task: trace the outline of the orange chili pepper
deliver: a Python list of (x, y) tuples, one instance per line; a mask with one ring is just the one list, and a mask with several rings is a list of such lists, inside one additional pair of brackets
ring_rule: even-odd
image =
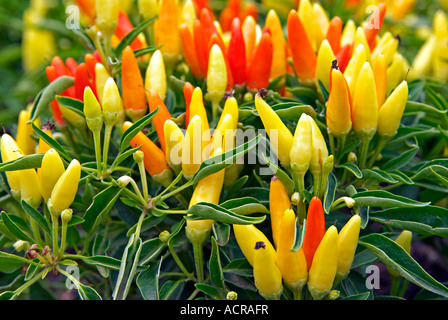
[(231, 33), (228, 47), (227, 52), (228, 59), (231, 72), (235, 84), (243, 84), (246, 80), (246, 57), (244, 37), (243, 36), (241, 22), (237, 17), (233, 19), (230, 29)]
[(242, 27), (242, 31), (246, 50), (245, 49), (246, 55), (246, 61), (251, 61), (256, 47), (256, 23), (255, 19), (251, 16), (247, 16), (243, 21)]
[(131, 46), (127, 46), (122, 53), (121, 83), (122, 87), (122, 95), (124, 107), (126, 113), (132, 121), (136, 121), (142, 117), (147, 111), (146, 94), (142, 76), (133, 50)]
[(350, 43), (341, 47), (339, 51), (336, 55), (336, 59), (338, 62), (338, 66), (342, 73), (343, 72), (344, 72), (352, 56), (354, 43)]
[[(144, 153), (144, 165), (146, 170), (151, 177), (160, 177), (166, 174), (171, 171), (171, 170), (167, 163), (165, 153), (150, 139), (142, 132), (140, 132), (131, 139), (130, 144), (132, 148), (140, 146), (142, 148), (138, 149)], [(124, 132), (130, 128), (134, 124), (126, 120), (123, 124), (123, 130)]]
[(164, 102), (156, 91), (150, 90), (148, 105), (149, 104), (150, 113), (154, 111), (158, 108), (158, 110), (152, 120), (155, 126), (159, 141), (163, 151), (165, 152), (166, 148), (164, 133), (164, 125), (165, 121), (171, 119), (171, 115), (166, 106)]
[(325, 219), (322, 205), (321, 201), (318, 197), (314, 196), (310, 202), (307, 214), (305, 232), (304, 238), (302, 246), (306, 258), (308, 269), (309, 270), (312, 264), (313, 258), (316, 251), (321, 241), (325, 234)]
[(248, 88), (253, 89), (267, 88), (269, 84), (270, 75), (272, 63), (273, 55), (273, 45), (271, 36), (268, 28), (265, 28), (252, 58), (248, 66), (246, 84)]
[[(134, 29), (134, 27), (129, 19), (128, 15), (121, 9), (119, 10), (117, 26), (115, 30), (115, 34), (120, 40), (122, 39), (130, 32)], [(138, 50), (144, 48), (144, 45), (141, 40), (137, 37), (135, 37), (135, 38), (130, 45), (133, 51)]]
[(336, 56), (341, 49), (341, 37), (342, 33), (343, 23), (342, 19), (338, 16), (334, 16), (330, 21), (326, 36), (326, 38), (330, 44), (331, 48)]
[(94, 24), (95, 20), (96, 14), (95, 0), (76, 0), (76, 3), (82, 12), (88, 17), (91, 24)]
[(193, 26), (194, 38), (194, 45), (196, 50), (197, 58), (199, 62), (202, 74), (204, 77), (207, 73), (208, 69), (208, 40), (204, 28), (201, 23), (199, 19), (195, 19)]
[(199, 59), (197, 53), (195, 45), (191, 45), (195, 43), (192, 33), (186, 23), (180, 25), (179, 30), (182, 47), (183, 52), (183, 56), (186, 62), (190, 68), (192, 75), (196, 78), (203, 78), (204, 76)]
[(194, 87), (190, 82), (186, 82), (184, 85), (183, 91), (186, 105), (185, 120), (185, 128), (187, 128), (190, 120), (190, 106), (192, 95), (193, 95)]
[(287, 23), (287, 29), (288, 41), (290, 48), (293, 62), (295, 70), (299, 79), (306, 81), (314, 80), (317, 61), (317, 57), (314, 51), (305, 29), (296, 11), (295, 10), (291, 10), (288, 16)]
[[(364, 30), (367, 42), (368, 43), (371, 50), (373, 49), (376, 43), (376, 36), (378, 35), (379, 31), (381, 28), (386, 14), (386, 10), (387, 8), (385, 3), (381, 2), (380, 2), (377, 7), (378, 9), (379, 17), (378, 16), (376, 10), (372, 15), (364, 28)], [(379, 18), (378, 22), (376, 18)]]

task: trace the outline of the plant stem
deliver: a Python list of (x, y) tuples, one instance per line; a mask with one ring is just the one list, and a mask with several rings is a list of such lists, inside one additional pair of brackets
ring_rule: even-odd
[(107, 164), (108, 154), (110, 143), (111, 134), (113, 127), (112, 125), (106, 124), (105, 127), (104, 139), (103, 150), (103, 165), (105, 170), (107, 168)]
[(101, 166), (101, 137), (100, 130), (95, 130), (93, 133), (94, 144), (96, 161), (97, 165), (98, 178), (100, 177), (102, 173)]
[(195, 263), (197, 276), (197, 279), (199, 283), (203, 283), (204, 279), (203, 260), (203, 247), (202, 243), (193, 243), (193, 250)]
[(295, 173), (294, 176), (296, 183), (298, 191), (300, 197), (299, 201), (297, 205), (297, 212), (300, 224), (304, 222), (303, 221), (306, 217), (306, 208), (304, 196), (304, 181), (305, 173)]
[(58, 255), (61, 260), (64, 254), (65, 249), (65, 245), (67, 234), (67, 228), (68, 224), (67, 223), (63, 221), (62, 224), (61, 239), (61, 243)]
[(371, 168), (375, 162), (379, 155), (386, 145), (390, 138), (380, 135), (377, 146), (376, 147), (374, 155), (371, 157), (368, 163), (368, 168)]
[(53, 253), (55, 253), (59, 252), (58, 237), (58, 226), (59, 228), (58, 222), (59, 216), (53, 214), (51, 215), (52, 219), (52, 229), (53, 247)]
[(362, 138), (361, 148), (360, 152), (360, 156), (358, 160), (358, 167), (362, 170), (365, 166), (365, 164), (368, 152), (371, 139), (369, 138)]
[(11, 298), (15, 300), (25, 289), (29, 287), (40, 279), (41, 279), (42, 276), (45, 270), (42, 271), (34, 276), (33, 278), (28, 281), (27, 281), (20, 287), (14, 291), (14, 296)]
[(192, 274), (188, 272), (188, 271), (180, 259), (178, 255), (175, 251), (171, 246), (169, 246), (169, 250), (173, 258), (176, 262), (181, 270), (182, 270), (183, 274), (187, 276), (189, 278), (191, 278)]

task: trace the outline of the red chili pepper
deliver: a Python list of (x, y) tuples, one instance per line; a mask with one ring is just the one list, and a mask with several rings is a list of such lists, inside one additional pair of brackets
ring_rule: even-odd
[(304, 238), (302, 246), (307, 262), (308, 270), (310, 269), (315, 252), (325, 234), (325, 219), (322, 204), (320, 199), (316, 196), (311, 199), (306, 218), (306, 225)]
[(262, 35), (252, 58), (248, 65), (246, 85), (251, 89), (267, 88), (269, 84), (270, 74), (273, 56), (273, 50), (272, 39), (268, 28), (265, 28), (262, 33)]
[(241, 27), (241, 22), (239, 18), (234, 18), (232, 22), (230, 30), (231, 30), (230, 42), (229, 43), (227, 53), (229, 64), (230, 69), (233, 77), (234, 84), (243, 84), (246, 80), (246, 59), (245, 46), (244, 39)]
[[(63, 60), (58, 56), (55, 56), (52, 60), (51, 64), (55, 69), (55, 70), (57, 76), (51, 80), (49, 79), (51, 81), (55, 80), (57, 77), (66, 76), (72, 76)], [(75, 86), (69, 88), (60, 95), (71, 97), (74, 98), (76, 94), (75, 90)]]
[(201, 66), (194, 43), (195, 43), (194, 38), (187, 24), (182, 24), (179, 28), (180, 37), (183, 51), (183, 55), (186, 62), (190, 68), (192, 75), (196, 78), (203, 78), (204, 76)]
[(336, 16), (331, 19), (327, 32), (326, 37), (326, 38), (330, 44), (331, 48), (336, 56), (339, 52), (341, 48), (341, 39), (343, 24), (343, 22), (341, 18), (337, 16)]
[(299, 79), (306, 81), (310, 80), (314, 80), (317, 61), (317, 58), (305, 29), (296, 11), (295, 10), (291, 10), (288, 16), (287, 23), (287, 35), (295, 70)]
[(348, 43), (342, 47), (336, 56), (336, 60), (338, 61), (338, 66), (342, 73), (343, 72), (344, 72), (352, 56), (353, 51), (354, 43)]
[(90, 87), (96, 96), (96, 89), (91, 79), (90, 79), (88, 71), (87, 64), (83, 62), (84, 63), (80, 63), (76, 69), (75, 74), (75, 88), (76, 94), (75, 96), (77, 100), (83, 101), (85, 87)]
[(72, 57), (68, 57), (65, 62), (66, 67), (68, 74), (68, 75), (73, 76), (75, 75), (77, 66), (78, 66), (76, 61)]
[(379, 11), (379, 21), (377, 21), (378, 15), (376, 15), (377, 12), (375, 11), (370, 18), (365, 27), (364, 30), (367, 42), (372, 51), (376, 44), (376, 37), (378, 34), (380, 29), (381, 29), (386, 13), (386, 4), (382, 2), (380, 2), (377, 7)]
[(165, 121), (171, 119), (171, 115), (167, 108), (165, 104), (157, 92), (153, 90), (150, 90), (149, 99), (148, 103), (149, 105), (150, 112), (152, 112), (158, 108), (158, 110), (152, 120), (155, 126), (156, 130), (162, 150), (165, 152), (166, 148), (166, 144), (164, 134), (164, 127)]
[[(134, 27), (128, 17), (126, 13), (121, 8), (119, 11), (118, 21), (117, 26), (115, 30), (115, 34), (120, 40), (126, 36), (126, 35), (134, 29)], [(143, 48), (144, 46), (143, 44), (137, 36), (132, 42), (130, 45), (133, 50), (138, 50)]]
[(195, 88), (194, 87), (190, 82), (186, 82), (184, 85), (183, 91), (186, 105), (185, 120), (185, 129), (189, 128), (188, 127), (190, 116), (190, 104), (192, 95)]
[[(66, 123), (63, 117), (57, 101), (53, 100), (50, 104), (51, 108), (52, 108), (52, 112), (55, 123), (62, 126), (66, 124)], [(45, 71), (48, 79), (50, 83), (56, 79), (58, 77), (57, 72), (55, 67), (51, 65), (52, 66), (47, 66)]]
[(214, 23), (214, 19), (210, 9), (203, 8), (200, 12), (199, 19), (204, 29), (205, 34), (207, 39), (209, 40), (213, 34), (217, 34), (219, 37), (219, 34)]
[(241, 0), (229, 0), (226, 6), (221, 12), (219, 19), (220, 24), (223, 31), (224, 32), (231, 30), (231, 26), (233, 22), (234, 19), (238, 16), (241, 11)]
[(92, 80), (92, 81), (95, 85), (95, 78), (96, 80), (95, 73), (95, 66), (98, 61), (99, 63), (99, 61), (95, 55), (96, 54), (88, 53), (87, 53), (84, 58), (85, 63), (86, 63), (89, 76)]
[(208, 68), (208, 40), (204, 29), (199, 19), (195, 19), (193, 27), (194, 37), (194, 43), (198, 60), (200, 65), (201, 71), (204, 76), (207, 74)]

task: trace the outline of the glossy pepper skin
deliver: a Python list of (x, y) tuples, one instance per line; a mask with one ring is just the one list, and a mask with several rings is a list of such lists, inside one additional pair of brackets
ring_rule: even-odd
[(164, 133), (166, 150), (165, 151), (167, 161), (170, 166), (176, 168), (181, 166), (182, 154), (182, 144), (184, 137), (184, 135), (182, 131), (175, 122), (170, 119), (165, 121), (164, 126)]
[(146, 70), (145, 79), (145, 89), (147, 93), (151, 90), (153, 90), (158, 93), (158, 94), (162, 100), (165, 100), (167, 89), (167, 78), (164, 59), (162, 52), (160, 50), (156, 50), (152, 55), (150, 61)]
[(337, 68), (332, 68), (330, 75), (330, 88), (328, 101), (326, 107), (326, 120), (328, 131), (332, 134), (337, 137), (348, 134), (352, 127), (351, 114), (352, 105), (350, 92), (349, 91), (348, 85), (342, 72)]
[(46, 203), (50, 197), (54, 187), (61, 176), (65, 172), (65, 168), (61, 158), (58, 153), (55, 149), (49, 149), (45, 154), (42, 160), (41, 169), (40, 167), (39, 174), (40, 186), (43, 198)]
[(353, 261), (358, 242), (359, 234), (361, 227), (361, 219), (359, 215), (353, 215), (340, 231), (338, 235), (337, 254), (337, 278), (343, 279), (349, 274)]
[(278, 246), (277, 245), (280, 231), (280, 227), (283, 215), (286, 210), (291, 208), (291, 201), (289, 196), (282, 182), (274, 175), (271, 179), (270, 185), (269, 198), (269, 203), (270, 215), (271, 223), (272, 235), (274, 241), (274, 245)]
[[(293, 135), (280, 118), (261, 96), (258, 92), (255, 97), (255, 105), (258, 113), (263, 123), (263, 125), (267, 133), (270, 138), (274, 148), (277, 150), (277, 155), (281, 163), (286, 166), (290, 164), (290, 151), (293, 144)], [(277, 141), (274, 141), (274, 135), (276, 135)]]
[(273, 57), (273, 45), (272, 38), (268, 29), (264, 29), (262, 34), (254, 53), (252, 59), (248, 61), (247, 74), (246, 84), (249, 89), (267, 88), (269, 84), (270, 75)]
[(25, 201), (36, 209), (41, 203), (42, 201), (42, 195), (39, 184), (39, 180), (38, 175), (35, 169), (24, 169), (24, 170), (18, 170), (20, 182), (20, 190), (21, 200)]
[(288, 287), (294, 290), (301, 290), (305, 285), (307, 281), (308, 275), (307, 262), (302, 248), (296, 251), (291, 251), (295, 240), (296, 222), (295, 214), (292, 209), (287, 209), (284, 213), (280, 224), (277, 249), (277, 263), (283, 279)]
[(148, 94), (148, 100), (149, 108), (150, 112), (154, 112), (157, 108), (158, 110), (152, 120), (156, 129), (156, 130), (162, 150), (165, 152), (166, 151), (166, 147), (164, 133), (164, 124), (167, 120), (171, 119), (171, 115), (165, 104), (163, 100), (157, 92), (151, 89)]
[[(403, 230), (394, 241), (400, 246), (409, 254), (410, 254), (411, 250), (412, 236), (412, 232), (408, 230)], [(398, 277), (401, 275), (396, 271), (391, 268), (392, 267), (387, 267), (387, 269), (391, 277)]]
[(333, 51), (329, 42), (325, 38), (322, 42), (320, 47), (318, 51), (316, 66), (316, 79), (319, 83), (319, 80), (328, 92), (329, 89), (330, 75), (332, 68), (332, 64), (336, 57)]
[(28, 110), (21, 110), (19, 114), (17, 133), (16, 138), (16, 142), (23, 154), (26, 155), (35, 154), (35, 140), (31, 137), (34, 133), (31, 124), (27, 123), (30, 119), (31, 115)]
[(146, 113), (148, 108), (147, 105), (145, 89), (142, 76), (133, 50), (129, 45), (123, 50), (122, 55), (121, 80), (123, 104), (126, 115), (134, 122), (141, 118)]
[(204, 77), (204, 73), (199, 60), (197, 50), (195, 45), (191, 45), (195, 43), (194, 35), (187, 24), (184, 23), (180, 25), (179, 30), (182, 48), (184, 58), (189, 67), (191, 72), (194, 77), (200, 79)]
[[(5, 132), (1, 137), (1, 152), (2, 162), (4, 163), (15, 160), (23, 155), (22, 153), (13, 137)], [(20, 179), (18, 171), (8, 171), (5, 172), (10, 189), (12, 194), (16, 199), (20, 199)]]
[(290, 150), (290, 164), (292, 169), (296, 174), (303, 175), (307, 172), (309, 168), (312, 155), (312, 126), (308, 116), (303, 112), (297, 124), (293, 138), (293, 143)]
[(307, 285), (311, 294), (315, 300), (321, 300), (329, 293), (333, 285), (337, 270), (337, 256), (338, 234), (337, 228), (333, 225), (329, 227), (321, 241), (315, 253), (312, 264), (309, 271), (309, 276)]
[(325, 234), (325, 218), (321, 200), (317, 197), (313, 197), (310, 203), (307, 214), (306, 223), (305, 233), (303, 242), (302, 247), (306, 258), (308, 269), (308, 271), (311, 267), (315, 253), (321, 241)]
[[(139, 150), (143, 152), (144, 156), (144, 165), (146, 170), (151, 177), (155, 180), (163, 185), (168, 185), (172, 178), (172, 170), (168, 165), (166, 159), (165, 153), (150, 139), (142, 132), (140, 131), (130, 142), (131, 147), (136, 148), (134, 147), (142, 146)], [(132, 122), (126, 121), (123, 124), (123, 131), (128, 130), (133, 124)]]
[(299, 16), (295, 10), (291, 10), (287, 19), (287, 27), (288, 41), (292, 56), (295, 71), (299, 79), (303, 81), (313, 81), (315, 77), (315, 73), (317, 61), (317, 58), (310, 40)]
[[(211, 48), (209, 55), (209, 59), (207, 75), (206, 79), (207, 87), (207, 98), (211, 101), (213, 105), (217, 106), (223, 98), (225, 94), (227, 87), (227, 75), (226, 63), (224, 55), (219, 45), (215, 44)], [(217, 117), (217, 108), (213, 108), (214, 114)]]
[(228, 46), (227, 53), (229, 61), (229, 65), (231, 72), (233, 76), (234, 84), (239, 85), (244, 84), (246, 80), (246, 49), (243, 35), (241, 22), (239, 18), (235, 17), (232, 22), (230, 31), (231, 31), (229, 44)]
[(96, 22), (100, 30), (108, 36), (111, 36), (114, 32), (118, 22), (119, 8), (119, 0), (96, 0), (95, 4), (96, 10)]
[[(273, 53), (271, 69), (270, 74), (270, 79), (271, 81), (279, 77), (284, 75), (286, 72), (286, 58), (285, 49), (286, 41), (283, 34), (283, 28), (280, 19), (275, 10), (272, 9), (268, 11), (265, 22), (265, 27), (268, 27), (271, 33), (273, 48)], [(281, 82), (280, 88), (282, 84)]]
[(182, 169), (184, 177), (189, 180), (192, 178), (199, 168), (203, 160), (207, 158), (205, 154), (204, 155), (204, 150), (209, 141), (206, 142), (203, 138), (204, 133), (203, 128), (202, 119), (197, 115), (191, 119), (183, 140), (182, 145)]
[(276, 253), (266, 250), (266, 245), (262, 241), (255, 244), (254, 255), (254, 263), (253, 270), (255, 286), (257, 287), (259, 294), (268, 300), (279, 300), (283, 292), (282, 275), (276, 263)]
[(408, 86), (406, 81), (402, 81), (402, 83), (397, 87), (393, 91), (382, 106), (379, 111), (378, 120), (378, 134), (385, 137), (389, 138), (393, 137), (396, 133), (400, 124), (401, 119), (405, 108), (408, 96)]
[(81, 172), (81, 166), (78, 160), (74, 159), (70, 163), (64, 172), (59, 178), (54, 187), (51, 193), (51, 195), (47, 203), (49, 210), (52, 215), (59, 216), (63, 210), (68, 209), (73, 202), (78, 189), (78, 185), (80, 180)]
[(178, 29), (178, 25), (177, 0), (161, 0), (159, 4), (159, 15), (157, 20), (155, 21), (154, 28), (155, 41), (156, 45), (163, 45), (161, 51), (164, 57), (164, 60), (168, 68), (173, 68), (175, 64), (178, 61), (181, 49), (180, 39)]

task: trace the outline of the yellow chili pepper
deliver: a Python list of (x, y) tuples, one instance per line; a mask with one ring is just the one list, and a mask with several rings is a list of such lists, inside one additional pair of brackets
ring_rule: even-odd
[(207, 91), (206, 98), (211, 101), (212, 105), (213, 117), (217, 119), (218, 113), (218, 107), (220, 102), (223, 98), (225, 94), (227, 86), (227, 71), (225, 59), (220, 47), (216, 43), (210, 49), (208, 66), (207, 77), (206, 75)]
[(378, 121), (378, 108), (374, 77), (372, 68), (368, 62), (365, 62), (359, 74), (353, 100), (353, 125), (356, 132), (360, 138), (364, 137), (371, 140), (377, 129)]
[(116, 124), (124, 115), (124, 111), (121, 97), (117, 86), (113, 78), (109, 77), (106, 82), (104, 86), (102, 97), (102, 114), (104, 122), (106, 126), (112, 126)]
[(103, 93), (106, 82), (110, 76), (108, 72), (103, 64), (99, 62), (98, 61), (95, 65), (95, 84), (96, 90), (98, 97), (98, 99), (102, 105), (103, 102)]
[(263, 99), (259, 92), (255, 97), (255, 105), (258, 113), (263, 123), (265, 129), (267, 133), (271, 140), (271, 143), (276, 151), (278, 157), (281, 163), (287, 167), (290, 163), (290, 151), (293, 144), (293, 135), (280, 118), (275, 112)]
[(337, 137), (348, 134), (352, 127), (351, 116), (351, 97), (349, 89), (343, 73), (338, 68), (332, 68), (330, 86), (329, 96), (326, 108), (326, 121), (329, 132)]
[(192, 31), (193, 33), (193, 27), (194, 21), (197, 17), (195, 5), (193, 1), (191, 0), (187, 0), (183, 2), (181, 14), (181, 20), (180, 24), (185, 23), (188, 27), (191, 33)]
[(427, 76), (431, 72), (432, 68), (432, 62), (434, 54), (436, 47), (436, 38), (433, 33), (420, 48), (413, 61), (411, 71), (409, 75), (411, 80), (417, 79), (423, 76)]
[(296, 222), (296, 218), (293, 210), (287, 209), (284, 213), (280, 224), (277, 251), (277, 259), (278, 267), (282, 275), (283, 280), (287, 286), (296, 292), (301, 291), (307, 281), (308, 275), (307, 266), (307, 262), (302, 248), (296, 251), (290, 251), (294, 244), (296, 228), (295, 229)]
[(41, 190), (44, 201), (47, 202), (51, 195), (52, 191), (54, 187), (61, 175), (65, 172), (65, 168), (61, 158), (56, 150), (51, 148), (45, 154), (42, 160), (41, 168), (38, 170)]
[(321, 300), (329, 293), (332, 288), (336, 274), (338, 265), (337, 258), (338, 232), (335, 226), (330, 226), (327, 230), (318, 247), (315, 253), (309, 273), (308, 284), (308, 289), (315, 300)]
[(335, 56), (329, 43), (327, 39), (323, 40), (319, 49), (317, 57), (316, 74), (316, 81), (320, 81), (327, 90), (328, 92), (330, 85), (330, 75), (332, 67), (333, 61), (335, 60)]
[(283, 292), (282, 275), (276, 263), (276, 253), (266, 249), (266, 244), (263, 242), (258, 242), (255, 244), (254, 255), (254, 265), (253, 267), (254, 281), (260, 295), (268, 300), (279, 300)]
[(41, 204), (42, 198), (42, 194), (39, 185), (39, 179), (37, 173), (35, 169), (25, 169), (18, 171), (18, 175), (20, 180), (20, 190), (21, 200), (25, 201), (33, 207), (36, 208)]
[(235, 144), (235, 130), (233, 126), (234, 124), (233, 118), (231, 114), (225, 114), (221, 122), (220, 126), (215, 129), (211, 142), (208, 146), (212, 149), (208, 153), (213, 154), (215, 150), (222, 149), (222, 153), (233, 149)]
[(282, 219), (283, 214), (287, 209), (291, 208), (291, 201), (289, 196), (282, 182), (274, 175), (271, 179), (270, 185), (269, 198), (270, 217), (271, 221), (272, 236), (274, 241), (274, 245), (277, 246), (279, 234), (279, 230)]
[(190, 102), (189, 115), (189, 122), (191, 122), (192, 118), (197, 115), (201, 118), (202, 122), (202, 130), (205, 134), (205, 138), (210, 137), (209, 128), (209, 124), (207, 116), (207, 113), (204, 104), (202, 91), (200, 87), (196, 87), (193, 91)]
[(319, 48), (322, 42), (325, 38), (329, 27), (330, 22), (327, 14), (324, 9), (319, 3), (315, 2), (312, 7), (313, 11), (313, 18), (314, 22), (313, 33), (313, 38), (315, 39), (316, 43), (316, 48)]
[(36, 141), (31, 137), (34, 133), (31, 123), (27, 123), (30, 119), (31, 113), (27, 110), (21, 110), (19, 114), (18, 123), (17, 133), (16, 138), (16, 142), (19, 147), (25, 156), (26, 155), (35, 154)]
[(275, 254), (275, 250), (272, 244), (261, 230), (257, 228), (252, 224), (244, 225), (237, 224), (233, 224), (233, 229), (236, 241), (243, 254), (250, 264), (254, 267), (254, 258), (255, 246), (257, 242), (262, 242), (266, 245), (265, 250), (272, 252), (269, 254)]
[(392, 138), (396, 133), (400, 124), (401, 119), (405, 108), (408, 96), (408, 86), (406, 81), (402, 81), (402, 82), (391, 94), (386, 101), (381, 107), (379, 111), (378, 120), (378, 133), (382, 136), (384, 136), (388, 138)]
[(377, 93), (377, 100), (378, 106), (380, 109), (385, 100), (386, 95), (387, 81), (387, 66), (386, 62), (385, 57), (383, 54), (379, 54), (374, 62), (373, 67), (374, 77), (375, 81), (375, 85)]
[(359, 74), (363, 66), (366, 61), (366, 56), (365, 49), (364, 45), (361, 44), (356, 47), (352, 57), (349, 62), (344, 72), (344, 75), (348, 85), (352, 100), (353, 101), (357, 82), (358, 80)]
[(317, 46), (316, 41), (313, 30), (314, 28), (314, 18), (312, 5), (310, 1), (311, 0), (302, 0), (304, 1), (300, 1), (297, 12), (301, 21), (302, 21), (304, 27), (309, 40), (314, 50), (316, 50)]
[[(179, 128), (175, 122), (169, 119), (165, 121), (164, 126), (164, 133), (166, 148), (166, 158), (169, 165), (173, 168), (179, 169), (181, 165), (182, 155), (182, 144), (184, 137), (183, 131)], [(174, 171), (178, 172), (181, 170), (176, 170)]]
[[(283, 28), (279, 17), (274, 9), (270, 9), (266, 17), (265, 22), (265, 27), (268, 27), (271, 33), (273, 48), (273, 56), (270, 75), (270, 81), (274, 80), (286, 73), (286, 58), (285, 47), (286, 43), (285, 38), (283, 32)], [(285, 81), (281, 81), (278, 86), (278, 89), (282, 87)]]
[(448, 77), (448, 52), (448, 18), (447, 13), (440, 9), (435, 13), (433, 20), (433, 32), (435, 36), (436, 40), (436, 46), (434, 54), (433, 63), (433, 69), (434, 75), (437, 79), (446, 80)]
[(229, 114), (231, 115), (234, 122), (233, 127), (235, 129), (237, 128), (239, 115), (238, 103), (235, 97), (231, 96), (233, 97), (228, 97), (225, 101), (224, 107), (217, 125), (216, 124), (216, 128), (219, 128), (225, 116), (225, 115)]
[(119, 13), (120, 6), (119, 4), (119, 0), (95, 0), (96, 14), (96, 22), (100, 31), (102, 31), (106, 36), (110, 37), (114, 32), (117, 25)]
[(92, 132), (97, 132), (95, 131), (101, 130), (103, 122), (102, 112), (101, 107), (92, 90), (90, 87), (86, 86), (84, 92), (83, 100), (84, 102), (84, 107), (83, 111), (86, 118), (87, 125)]
[(81, 166), (78, 160), (74, 159), (70, 163), (68, 167), (60, 177), (54, 186), (47, 204), (49, 209), (50, 213), (55, 216), (59, 216), (63, 210), (68, 209), (73, 202), (75, 198), (77, 192), (81, 174)]
[(338, 280), (342, 280), (349, 274), (353, 261), (358, 242), (359, 234), (361, 226), (361, 220), (360, 216), (356, 214), (352, 216), (348, 222), (344, 226), (341, 230), (338, 235), (337, 244), (337, 276)]
[(202, 119), (197, 115), (192, 118), (186, 131), (185, 136), (182, 143), (182, 168), (184, 177), (188, 180), (192, 178), (199, 168), (203, 160), (207, 158), (202, 154), (206, 146), (206, 142), (203, 138), (204, 131), (203, 130)]
[(360, 44), (362, 44), (364, 48), (366, 55), (366, 60), (369, 62), (371, 62), (372, 58), (371, 57), (371, 53), (370, 49), (363, 27), (359, 26), (356, 30), (355, 37), (355, 48)]
[(354, 42), (356, 31), (357, 28), (355, 22), (351, 19), (349, 19), (346, 23), (343, 30), (342, 29), (341, 40), (341, 47)]
[[(22, 156), (22, 153), (13, 137), (8, 134), (4, 133), (1, 138), (1, 152), (2, 162), (4, 163), (15, 160)], [(20, 199), (20, 179), (18, 171), (5, 171), (7, 179), (11, 192), (15, 199)]]
[(394, 57), (394, 56), (397, 51), (397, 50), (399, 43), (399, 38), (395, 37), (394, 38), (390, 32), (388, 32), (383, 35), (378, 42), (372, 53), (372, 60), (375, 61), (378, 54), (383, 54), (386, 60), (386, 64), (389, 65)]
[(292, 169), (296, 174), (300, 175), (304, 175), (309, 168), (312, 155), (312, 127), (311, 123), (307, 114), (303, 113), (302, 114), (297, 124), (295, 132), (293, 138), (293, 142), (292, 146), (290, 150), (290, 164)]
[(409, 70), (409, 66), (408, 62), (405, 57), (401, 54), (397, 52), (394, 56), (394, 58), (387, 71), (387, 85), (386, 92), (392, 92), (406, 77), (407, 73)]
[(164, 58), (160, 50), (156, 50), (151, 57), (150, 61), (146, 70), (145, 79), (145, 87), (147, 94), (147, 101), (151, 101), (149, 95), (151, 89), (158, 93), (161, 99), (165, 100), (167, 89), (167, 79)]
[(155, 44), (164, 46), (160, 49), (164, 57), (164, 60), (168, 68), (172, 69), (179, 59), (181, 49), (180, 36), (178, 30), (178, 6), (176, 0), (161, 0), (159, 4), (159, 14), (158, 18), (154, 23)]
[(315, 178), (320, 177), (322, 170), (322, 166), (323, 162), (327, 159), (328, 155), (328, 151), (326, 143), (321, 131), (312, 117), (308, 116), (309, 121), (311, 125), (312, 144), (311, 151), (310, 167), (310, 171)]
[[(46, 153), (51, 147), (41, 138), (39, 138), (37, 153)], [(47, 122), (41, 128), (43, 132), (45, 132), (48, 136), (52, 137), (52, 129), (54, 126), (55, 125), (48, 122)]]
[[(412, 233), (412, 232), (407, 230), (403, 230), (394, 241), (400, 246), (401, 246), (409, 255), (411, 251)], [(387, 269), (389, 273), (392, 277), (398, 277), (401, 275), (400, 274), (388, 266)]]
[(158, 0), (138, 0), (138, 10), (141, 17), (145, 20), (147, 20), (157, 15), (159, 10), (158, 9)]

